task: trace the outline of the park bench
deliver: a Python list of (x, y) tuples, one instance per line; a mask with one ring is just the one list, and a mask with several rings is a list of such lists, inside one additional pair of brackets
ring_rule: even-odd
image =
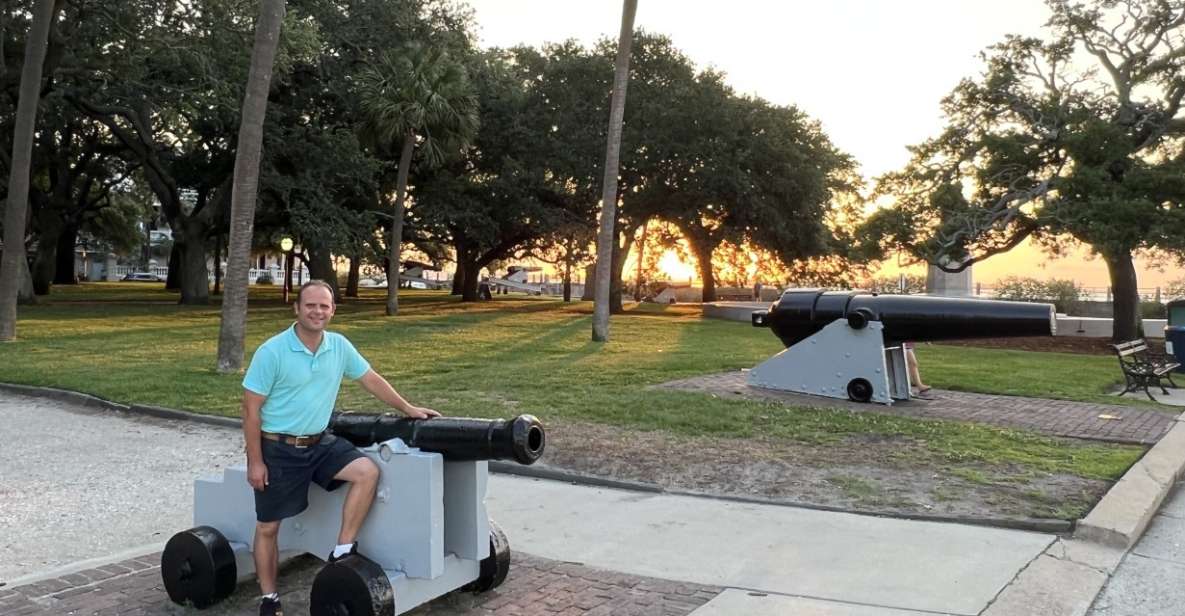
[(1151, 352), (1144, 339), (1137, 339), (1123, 343), (1113, 345), (1126, 380), (1125, 389), (1118, 395), (1143, 389), (1151, 400), (1156, 401), (1147, 388), (1151, 385), (1159, 387), (1165, 395), (1169, 393), (1161, 381), (1166, 379), (1173, 388), (1178, 386), (1171, 380), (1171, 372), (1181, 365), (1172, 356)]

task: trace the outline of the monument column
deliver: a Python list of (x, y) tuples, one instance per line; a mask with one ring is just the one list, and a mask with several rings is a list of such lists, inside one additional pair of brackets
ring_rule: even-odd
[(929, 264), (926, 279), (926, 293), (930, 295), (953, 297), (970, 297), (974, 295), (973, 265), (957, 273), (946, 272), (933, 264)]

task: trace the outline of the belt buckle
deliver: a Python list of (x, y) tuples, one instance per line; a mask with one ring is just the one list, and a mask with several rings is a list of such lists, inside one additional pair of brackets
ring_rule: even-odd
[(294, 437), (292, 445), (297, 448), (302, 449), (310, 447), (312, 443), (308, 443), (311, 437), (303, 436), (298, 437)]

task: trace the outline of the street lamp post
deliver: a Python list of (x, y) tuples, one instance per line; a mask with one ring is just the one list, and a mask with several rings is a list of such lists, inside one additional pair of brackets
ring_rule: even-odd
[(291, 238), (285, 237), (281, 239), (280, 244), (284, 257), (284, 266), (283, 271), (284, 279), (282, 284), (283, 288), (282, 294), (283, 296), (283, 303), (287, 304), (289, 300), (289, 295), (291, 288), (291, 274), (292, 254), (293, 242)]

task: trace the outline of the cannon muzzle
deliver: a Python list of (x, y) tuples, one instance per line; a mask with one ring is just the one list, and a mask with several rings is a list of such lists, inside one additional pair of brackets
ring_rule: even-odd
[(411, 447), (442, 454), (445, 458), (455, 460), (493, 460), (512, 459), (524, 465), (532, 465), (542, 454), (545, 447), (545, 431), (540, 421), (532, 415), (521, 415), (513, 419), (499, 420), (441, 417), (426, 419), (412, 419), (391, 414), (371, 414), (343, 412), (332, 414), (329, 426), (330, 432), (358, 446), (366, 446), (398, 437)]
[(900, 295), (880, 295), (850, 291), (826, 292), (815, 289), (789, 289), (768, 311), (754, 311), (751, 322), (757, 327), (770, 327), (787, 348), (809, 337), (836, 320), (845, 319), (855, 329), (862, 329), (870, 321), (882, 322), (885, 343), (915, 342), (1000, 337), (1041, 336), (1053, 335), (1056, 329), (1054, 307), (1050, 304), (974, 299)]

